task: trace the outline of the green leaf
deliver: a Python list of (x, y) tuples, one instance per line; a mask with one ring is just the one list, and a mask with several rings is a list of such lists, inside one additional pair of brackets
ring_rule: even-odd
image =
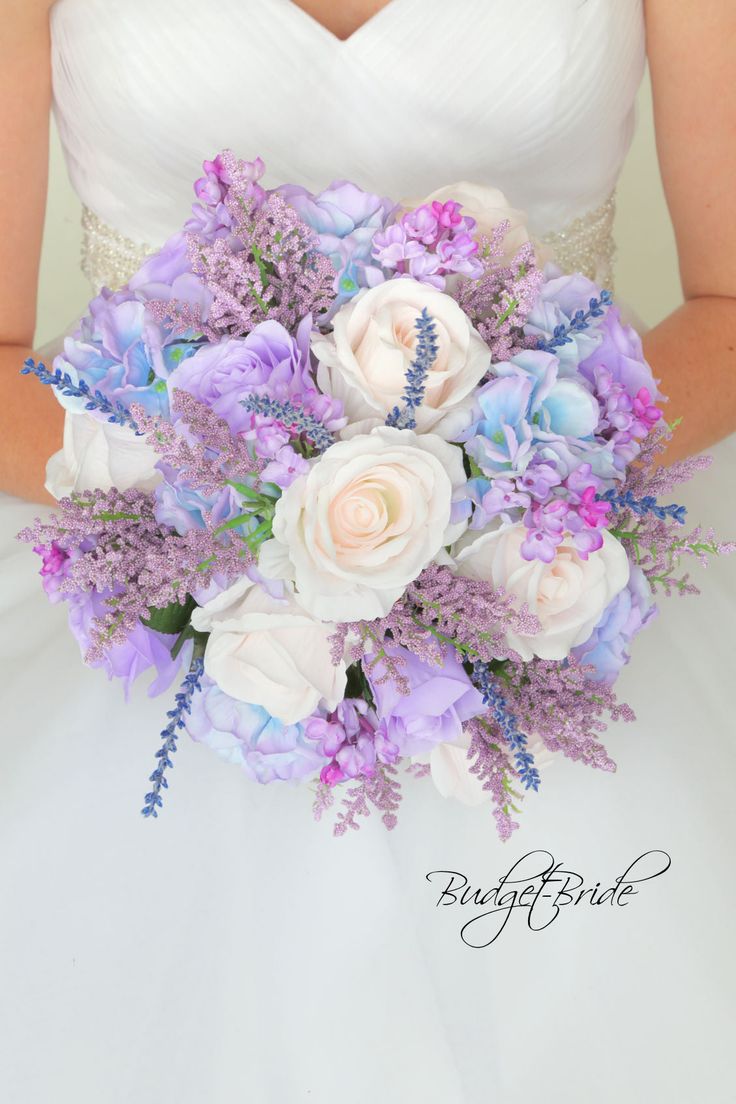
[(160, 608), (149, 607), (149, 619), (141, 618), (142, 623), (153, 630), (168, 634), (180, 633), (189, 623), (192, 611), (196, 608), (196, 604), (192, 596), (187, 596), (186, 604), (182, 605), (176, 602), (169, 603), (166, 607)]
[(172, 658), (176, 659), (184, 645), (190, 639), (194, 641), (195, 649), (195, 653), (203, 654), (209, 635), (194, 629), (192, 625), (188, 624), (181, 632), (178, 638), (171, 649)]

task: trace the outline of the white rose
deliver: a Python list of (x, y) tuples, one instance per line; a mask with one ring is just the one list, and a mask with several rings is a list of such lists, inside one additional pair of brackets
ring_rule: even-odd
[(224, 692), (237, 699), (262, 708), (285, 724), (293, 724), (309, 716), (321, 704), (331, 711), (343, 700), (346, 684), (346, 668), (344, 663), (334, 666), (329, 639), (335, 627), (313, 619), (287, 595), (281, 599), (273, 597), (257, 584), (245, 577), (192, 613), (192, 624), (197, 630), (210, 633), (204, 656), (205, 672)]
[(464, 532), (466, 521), (451, 523), (452, 495), (465, 484), (461, 450), (432, 435), (419, 436), (408, 430), (380, 427), (367, 434), (334, 444), (315, 462), (307, 474), (297, 479), (278, 500), (273, 523), (273, 538), (261, 548), (259, 567), (266, 577), (292, 579), (298, 601), (317, 618), (340, 622), (382, 617), (427, 564)]
[(520, 549), (527, 530), (521, 522), (483, 534), (458, 552), (456, 558), (459, 574), (487, 581), (517, 597), (540, 621), (541, 631), (531, 637), (508, 632), (507, 640), (525, 662), (535, 655), (548, 660), (564, 659), (573, 647), (587, 640), (606, 606), (628, 583), (630, 568), (624, 547), (607, 530), (602, 532), (603, 546), (583, 560), (571, 542), (564, 541), (557, 547), (554, 559), (550, 563), (522, 558)]
[(427, 378), (422, 405), (415, 412), (417, 433), (435, 432), (444, 437), (441, 420), (473, 391), (490, 367), (490, 351), (463, 311), (449, 295), (407, 277), (401, 277), (362, 291), (340, 309), (333, 320), (333, 333), (327, 337), (316, 335), (311, 345), (320, 363), (318, 380), (325, 391), (342, 400), (350, 423), (373, 419), (361, 427), (363, 431), (382, 423), (395, 406), (401, 407), (407, 372), (414, 358), (418, 336), (415, 323), (424, 308), (434, 321), (438, 351)]
[(123, 491), (134, 487), (147, 491), (153, 489), (162, 478), (161, 473), (154, 468), (159, 456), (143, 437), (137, 437), (129, 427), (103, 421), (86, 412), (77, 413), (66, 410), (62, 450), (51, 456), (47, 464), (45, 488), (57, 499), (79, 492), (97, 489), (108, 490), (113, 486)]

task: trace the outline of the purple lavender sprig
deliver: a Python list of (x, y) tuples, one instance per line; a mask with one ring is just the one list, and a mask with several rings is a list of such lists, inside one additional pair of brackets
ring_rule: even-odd
[(573, 334), (582, 332), (589, 328), (591, 320), (602, 316), (607, 308), (611, 306), (613, 301), (611, 292), (607, 290), (602, 290), (599, 297), (590, 299), (588, 311), (577, 310), (568, 325), (562, 324), (555, 327), (551, 338), (540, 338), (537, 346), (541, 351), (552, 352), (573, 340)]
[(527, 749), (527, 737), (519, 730), (514, 716), (509, 710), (504, 696), (499, 689), (497, 677), (493, 674), (490, 665), (478, 661), (473, 668), (473, 681), (482, 694), (484, 703), (488, 705), (499, 732), (514, 753), (514, 759), (519, 778), (526, 789), (538, 791), (540, 783), (539, 773), (534, 764), (534, 757)]
[(177, 749), (178, 730), (185, 727), (185, 718), (191, 709), (192, 699), (195, 693), (201, 690), (201, 680), (204, 670), (202, 657), (195, 657), (180, 690), (176, 695), (174, 708), (168, 711), (169, 722), (161, 733), (163, 744), (156, 754), (158, 762), (156, 768), (148, 779), (155, 784), (145, 796), (145, 803), (141, 811), (142, 816), (158, 818), (157, 810), (162, 807), (161, 789), (168, 789), (168, 782), (165, 774), (166, 770), (174, 768), (171, 758)]
[(84, 400), (84, 409), (105, 415), (110, 423), (127, 426), (133, 430), (137, 435), (141, 435), (137, 424), (130, 411), (119, 402), (113, 402), (98, 389), (92, 392), (85, 379), (80, 379), (78, 383), (73, 382), (70, 375), (58, 368), (51, 371), (41, 362), (36, 363), (32, 358), (28, 358), (20, 371), (22, 375), (33, 374), (42, 384), (54, 387), (66, 396)]
[(319, 453), (324, 452), (335, 443), (335, 438), (318, 419), (303, 407), (290, 401), (282, 401), (269, 396), (253, 394), (241, 401), (241, 405), (250, 412), (270, 418), (277, 422), (293, 435), (304, 435)]
[(602, 494), (596, 496), (597, 500), (609, 502), (615, 514), (627, 509), (641, 518), (649, 513), (660, 520), (672, 519), (682, 526), (685, 522), (687, 510), (684, 505), (671, 504), (666, 506), (659, 506), (654, 495), (646, 495), (638, 499), (630, 489), (620, 493), (614, 488), (610, 488)]
[(396, 405), (386, 418), (385, 424), (391, 427), (414, 430), (416, 426), (414, 411), (420, 407), (424, 399), (427, 378), (436, 359), (438, 350), (436, 327), (434, 320), (425, 306), (415, 321), (418, 338), (414, 357), (406, 374), (406, 382), (402, 395), (403, 409)]

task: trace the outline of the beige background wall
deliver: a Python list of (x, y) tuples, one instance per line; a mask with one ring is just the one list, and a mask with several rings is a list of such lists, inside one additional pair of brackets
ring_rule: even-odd
[[(646, 323), (654, 325), (679, 302), (680, 288), (674, 240), (662, 190), (656, 157), (649, 82), (647, 77), (642, 85), (637, 106), (639, 119), (636, 135), (618, 187), (616, 234), (618, 245), (616, 276), (616, 294), (630, 303)], [(45, 238), (40, 278), (37, 347), (59, 334), (82, 312), (89, 295), (89, 287), (77, 267), (81, 237), (79, 204), (68, 182), (56, 130), (52, 133), (50, 179)]]

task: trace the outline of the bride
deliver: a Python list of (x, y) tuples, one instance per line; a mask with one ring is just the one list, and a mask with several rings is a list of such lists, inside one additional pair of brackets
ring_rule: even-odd
[[(684, 304), (645, 336), (646, 353), (669, 401), (668, 419), (686, 416), (668, 458), (705, 449), (735, 428), (736, 255), (733, 43), (736, 17), (728, 0), (578, 0), (349, 0), (211, 0), (5, 0), (0, 172), (6, 198), (0, 238), (0, 355), (3, 373), (1, 605), (3, 666), (0, 843), (0, 1077), (7, 1104), (231, 1104), (465, 1102), (612, 1101), (724, 1104), (733, 1099), (731, 1067), (735, 959), (729, 929), (736, 902), (730, 866), (734, 840), (732, 682), (733, 567), (719, 561), (699, 578), (701, 600), (673, 600), (638, 643), (619, 686), (639, 719), (608, 734), (617, 777), (555, 760), (510, 844), (500, 845), (486, 810), (442, 801), (424, 780), (407, 781), (399, 828), (388, 834), (376, 818), (340, 841), (311, 819), (308, 790), (255, 785), (199, 745), (182, 742), (166, 805), (156, 823), (139, 817), (163, 707), (136, 685), (125, 708), (118, 687), (81, 665), (60, 607), (45, 603), (32, 553), (12, 537), (39, 512), (46, 458), (61, 445), (61, 411), (46, 390), (16, 377), (31, 348), (45, 193), (49, 102), (53, 103), (73, 183), (85, 208), (85, 269), (95, 285), (123, 283), (141, 257), (182, 223), (200, 162), (224, 146), (265, 159), (271, 183), (292, 179), (316, 190), (343, 176), (379, 193), (413, 197), (462, 178), (499, 186), (565, 266), (608, 282), (613, 189), (632, 136), (635, 96), (647, 54), (653, 79), (659, 157), (679, 248)], [(473, 950), (459, 933), (473, 912), (442, 896), (441, 870), (487, 889), (532, 851), (544, 851), (602, 892), (644, 852), (666, 852), (672, 866), (640, 885), (625, 907), (588, 905), (568, 909), (540, 932), (513, 915), (496, 942)], [(734, 438), (715, 446), (716, 463), (682, 492), (692, 520), (732, 532)]]

